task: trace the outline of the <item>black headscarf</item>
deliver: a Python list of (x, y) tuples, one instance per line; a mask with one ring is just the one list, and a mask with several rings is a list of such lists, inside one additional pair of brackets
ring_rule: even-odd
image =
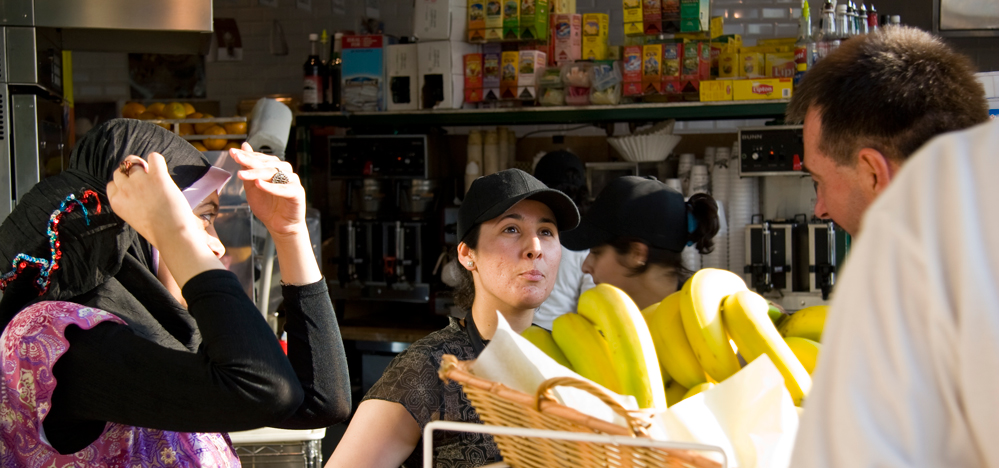
[[(106, 186), (124, 158), (130, 155), (146, 158), (149, 153), (158, 152), (164, 156), (171, 178), (183, 190), (208, 173), (210, 162), (187, 141), (156, 125), (133, 119), (115, 119), (102, 124), (86, 134), (72, 152), (69, 168), (58, 175), (42, 180), (17, 202), (15, 209), (0, 226), (0, 275), (12, 271), (11, 262), (19, 253), (46, 260), (52, 258), (47, 230), (50, 217), (71, 194), (80, 200), (88, 190), (96, 193), (102, 210), (98, 215), (94, 201), (83, 203), (86, 210), (76, 209), (64, 214), (58, 227), (61, 256), (57, 261), (59, 268), (51, 272), (47, 289), (43, 294), (36, 283), (39, 269), (30, 265), (9, 283), (0, 300), (0, 327), (5, 327), (25, 306), (44, 300), (68, 301), (108, 311), (123, 319), (136, 334), (164, 346), (180, 350), (196, 350), (200, 342), (200, 336), (194, 320), (163, 286), (153, 272), (151, 246), (113, 212), (107, 198)], [(160, 207), (148, 206), (153, 211)]]

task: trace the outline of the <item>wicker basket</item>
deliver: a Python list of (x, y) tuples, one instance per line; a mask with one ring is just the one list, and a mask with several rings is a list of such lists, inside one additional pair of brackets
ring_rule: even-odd
[[(624, 408), (606, 391), (586, 381), (568, 377), (553, 378), (541, 383), (535, 397), (507, 387), (502, 384), (476, 377), (468, 371), (474, 361), (458, 361), (453, 355), (444, 355), (439, 373), (441, 380), (458, 382), (485, 424), (497, 426), (637, 437), (646, 437), (652, 414), (646, 411), (631, 411)], [(515, 468), (578, 467), (582, 468), (633, 467), (718, 468), (720, 464), (695, 451), (638, 446), (629, 446), (611, 443), (602, 444), (567, 440), (496, 435), (494, 437), (506, 463)], [(551, 390), (561, 385), (584, 390), (599, 398), (627, 421), (630, 427), (624, 427), (592, 417), (560, 404), (555, 400)]]

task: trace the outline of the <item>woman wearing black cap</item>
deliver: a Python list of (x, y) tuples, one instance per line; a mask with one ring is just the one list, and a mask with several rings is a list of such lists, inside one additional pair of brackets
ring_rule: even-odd
[(696, 194), (685, 202), (682, 195), (657, 180), (631, 176), (626, 176), (614, 180), (604, 188), (581, 221), (579, 227), (563, 236), (562, 244), (572, 250), (591, 249), (583, 265), (583, 271), (592, 275), (596, 283), (608, 283), (625, 291), (641, 310), (660, 301), (680, 288), (691, 272), (682, 266), (681, 253), (686, 246), (695, 246), (703, 255), (712, 251), (713, 239), (719, 228), (716, 202), (708, 194)]
[(304, 191), (287, 163), (243, 148), (229, 153), (244, 167), (240, 174), (249, 205), (275, 239), (283, 275), (290, 359), (284, 355), (274, 335), (233, 274), (225, 270), (219, 258), (225, 252), (212, 227), (220, 206), (218, 193), (230, 173), (211, 166), (206, 158), (185, 140), (155, 125), (133, 119), (115, 119), (85, 134), (72, 153), (68, 170), (34, 185), (0, 227), (0, 251), (3, 255), (0, 314), (3, 373), (0, 383), (0, 466), (179, 466), (239, 466), (239, 461), (225, 432), (263, 427), (321, 428), (346, 418), (350, 407), (346, 362), (331, 303), (312, 251), (304, 218)]
[[(443, 354), (453, 354), (460, 360), (475, 359), (496, 331), (498, 310), (516, 332), (530, 327), (534, 310), (549, 296), (556, 278), (561, 254), (559, 232), (574, 228), (579, 220), (578, 212), (570, 199), (561, 192), (550, 189), (530, 175), (517, 169), (508, 169), (476, 180), (471, 186), (459, 210), (457, 255), (463, 283), (456, 288), (455, 303), (468, 312), (463, 320), (452, 319), (447, 327), (416, 342), (392, 361), (381, 378), (364, 397), (327, 467), (422, 467), (421, 433), (426, 424), (435, 420), (479, 422), (478, 415), (456, 382), (441, 382), (437, 374)], [(498, 460), (501, 456), (491, 437), (479, 433), (434, 433), (435, 466), (450, 468), (481, 466)]]

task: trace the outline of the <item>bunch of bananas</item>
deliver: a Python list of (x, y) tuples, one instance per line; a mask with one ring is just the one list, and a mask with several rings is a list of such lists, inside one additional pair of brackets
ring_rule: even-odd
[(552, 333), (533, 325), (523, 335), (558, 362), (615, 392), (635, 396), (641, 408), (662, 408), (709, 389), (740, 370), (739, 354), (747, 364), (765, 353), (784, 376), (786, 386), (795, 404), (799, 406), (811, 387), (810, 375), (817, 359), (827, 308), (823, 306), (809, 307), (791, 315), (782, 314), (761, 296), (749, 290), (738, 275), (725, 270), (701, 269), (689, 280), (682, 289), (640, 312), (628, 296), (616, 287), (603, 283), (581, 295), (577, 314), (566, 314), (554, 320)]

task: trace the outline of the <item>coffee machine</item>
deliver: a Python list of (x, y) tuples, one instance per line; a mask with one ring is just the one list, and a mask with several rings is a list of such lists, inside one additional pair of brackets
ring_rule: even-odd
[(438, 181), (429, 177), (427, 135), (335, 135), (328, 138), (329, 160), (328, 177), (343, 187), (341, 211), (343, 215), (335, 225), (337, 277), (331, 283), (331, 297), (340, 300), (379, 300), (424, 303), (430, 301), (430, 285), (431, 271), (439, 253), (439, 212), (436, 208)]
[(803, 153), (802, 126), (745, 127), (739, 130), (738, 141), (739, 176), (758, 178), (760, 198), (759, 212), (745, 229), (745, 264), (743, 277), (750, 288), (792, 310), (827, 302), (836, 282), (836, 275), (848, 251), (850, 237), (832, 221), (815, 218), (812, 214), (816, 199), (813, 182), (803, 167)]

